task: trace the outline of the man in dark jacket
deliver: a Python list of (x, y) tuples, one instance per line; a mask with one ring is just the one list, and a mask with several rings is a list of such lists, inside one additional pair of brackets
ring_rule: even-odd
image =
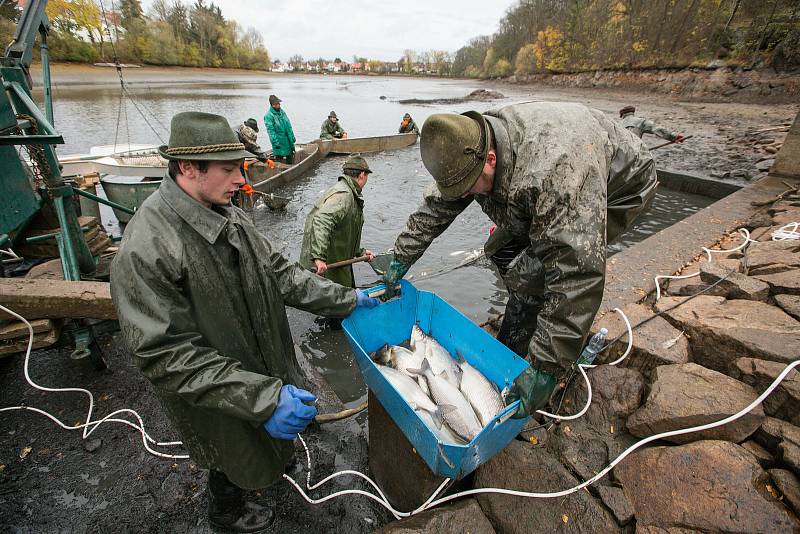
[(431, 244), (474, 199), (497, 226), (484, 249), (497, 263), (510, 295), (498, 339), (533, 364), (516, 380), (506, 401), (522, 400), (517, 417), (527, 416), (545, 405), (554, 390), (555, 378), (575, 362), (603, 297), (607, 242), (617, 237), (652, 200), (657, 184), (654, 161), (641, 140), (599, 111), (578, 104), (537, 102), (512, 105), (485, 113), (433, 114), (423, 125), (420, 148), (423, 162), (436, 181), (395, 242), (395, 256), (384, 279), (390, 289)]
[(419, 130), (416, 124), (413, 119), (409, 113), (405, 113), (402, 120), (399, 128), (397, 133), (414, 133), (419, 134)]
[(304, 381), (296, 361), (285, 305), (332, 317), (346, 317), (357, 305), (375, 306), (378, 302), (355, 290), (339, 286), (287, 261), (255, 227), (243, 212), (229, 203), (233, 195), (244, 182), (239, 166), (248, 155), (223, 116), (187, 111), (172, 118), (169, 143), (158, 152), (169, 161), (169, 172), (157, 192), (149, 197), (131, 220), (111, 270), (111, 290), (124, 339), (133, 353), (135, 364), (150, 381), (195, 464), (209, 469), (209, 520), (215, 526), (239, 532), (261, 531), (271, 523), (273, 510), (245, 501), (243, 489), (263, 488), (280, 479), (293, 452), (293, 440), (315, 416), (314, 395), (299, 388)]
[(331, 111), (327, 119), (321, 124), (320, 139), (330, 139), (347, 137), (347, 134), (339, 123), (335, 111)]

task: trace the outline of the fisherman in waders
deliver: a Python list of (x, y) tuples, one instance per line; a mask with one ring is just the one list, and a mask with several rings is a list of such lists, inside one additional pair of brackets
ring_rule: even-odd
[(291, 123), (281, 105), (282, 100), (275, 95), (269, 95), (269, 101), (270, 107), (263, 119), (268, 132), (273, 151), (273, 156), (276, 161), (288, 164), (294, 164), (295, 144), (296, 140)]
[(263, 488), (280, 479), (294, 450), (293, 439), (304, 430), (316, 414), (314, 395), (296, 386), (303, 385), (285, 310), (287, 305), (325, 316), (345, 317), (357, 306), (375, 306), (379, 302), (358, 291), (332, 283), (285, 259), (229, 199), (245, 183), (239, 168), (247, 153), (223, 116), (187, 111), (173, 116), (169, 143), (158, 152), (169, 161), (169, 171), (158, 191), (147, 199), (130, 222), (111, 270), (111, 290), (124, 339), (132, 352), (135, 364), (151, 382), (194, 463), (209, 470), (209, 520), (212, 525), (243, 533), (264, 530), (275, 516), (272, 509), (245, 500), (245, 490)]
[(346, 138), (347, 134), (339, 123), (335, 111), (331, 111), (327, 119), (321, 124), (320, 139)]
[(512, 105), (482, 114), (472, 111), (461, 114), (434, 114), (423, 124), (420, 149), (423, 162), (435, 181), (416, 213), (412, 214), (395, 244), (394, 257), (384, 279), (391, 289), (427, 248), (475, 200), (497, 226), (484, 247), (486, 254), (495, 262), (508, 290), (509, 297), (498, 339), (532, 363), (515, 381), (506, 402), (522, 401), (516, 417), (529, 416), (548, 402), (558, 377), (571, 367), (578, 357), (603, 296), (607, 244), (630, 226), (635, 217), (651, 204), (657, 184), (654, 160), (640, 139), (601, 112), (579, 104), (538, 102)]
[(684, 136), (657, 125), (651, 120), (635, 116), (635, 106), (627, 106), (620, 109), (619, 113), (622, 125), (640, 138), (645, 134), (652, 134), (669, 141), (680, 143), (684, 141)]
[(397, 132), (401, 134), (406, 133), (414, 133), (419, 134), (419, 130), (417, 126), (409, 113), (405, 113), (402, 120), (399, 128)]
[[(343, 166), (343, 172), (336, 184), (325, 192), (306, 218), (300, 257), (300, 264), (334, 282), (347, 287), (355, 287), (355, 283), (352, 264), (328, 270), (328, 264), (350, 259), (359, 256), (367, 256), (370, 262), (374, 257), (373, 253), (361, 247), (361, 236), (363, 225), (363, 199), (362, 192), (372, 171), (363, 157), (356, 155), (347, 159)], [(341, 320), (331, 318), (330, 323), (334, 328), (339, 327)]]

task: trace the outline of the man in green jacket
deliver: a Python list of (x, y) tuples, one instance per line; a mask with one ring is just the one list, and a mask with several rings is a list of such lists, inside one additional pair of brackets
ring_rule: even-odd
[(619, 113), (622, 125), (640, 138), (645, 134), (650, 134), (655, 135), (666, 140), (679, 143), (683, 142), (684, 136), (672, 131), (657, 125), (651, 120), (635, 116), (635, 106), (627, 106), (620, 109)]
[(484, 113), (434, 114), (423, 125), (420, 148), (422, 160), (436, 182), (395, 242), (394, 258), (384, 279), (390, 289), (426, 249), (474, 200), (497, 226), (484, 247), (485, 253), (495, 261), (508, 289), (509, 299), (498, 339), (532, 363), (515, 381), (506, 402), (522, 401), (516, 417), (528, 416), (548, 402), (556, 382), (555, 377), (567, 371), (577, 359), (603, 296), (607, 243), (620, 234), (652, 202), (657, 184), (654, 160), (640, 139), (603, 114), (580, 104), (537, 102), (512, 105)]
[(273, 150), (274, 160), (292, 165), (294, 159), (296, 138), (291, 124), (286, 113), (282, 110), (281, 105), (282, 100), (275, 95), (269, 95), (270, 108), (264, 116), (264, 120)]
[(357, 155), (349, 158), (343, 165), (343, 175), (339, 177), (337, 183), (323, 194), (306, 218), (300, 258), (300, 264), (332, 281), (347, 287), (355, 287), (352, 265), (330, 269), (326, 265), (366, 254), (371, 262), (373, 255), (371, 251), (361, 248), (361, 236), (363, 225), (363, 201), (362, 191), (368, 180), (371, 170), (363, 157)]
[(419, 134), (419, 130), (413, 119), (409, 113), (405, 113), (402, 120), (399, 128), (397, 132), (401, 134), (406, 133), (414, 133)]
[(248, 154), (222, 116), (187, 111), (173, 116), (169, 143), (158, 150), (169, 162), (169, 171), (158, 191), (145, 201), (130, 222), (111, 270), (111, 290), (124, 340), (132, 352), (135, 364), (151, 383), (195, 464), (209, 469), (209, 520), (215, 526), (248, 533), (266, 528), (273, 518), (273, 510), (245, 501), (243, 489), (263, 488), (280, 479), (293, 452), (293, 440), (315, 416), (314, 395), (296, 386), (303, 384), (285, 310), (286, 305), (327, 316), (344, 317), (358, 305), (373, 306), (378, 303), (361, 292), (329, 282), (286, 260), (229, 199), (244, 182), (239, 165)]
[(320, 135), (320, 139), (330, 139), (347, 137), (346, 133), (338, 122), (338, 118), (335, 111), (331, 111), (327, 119), (322, 123)]

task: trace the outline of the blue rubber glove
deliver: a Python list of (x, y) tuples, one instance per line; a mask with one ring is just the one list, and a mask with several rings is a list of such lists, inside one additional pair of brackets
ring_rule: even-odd
[(366, 292), (360, 290), (356, 290), (356, 307), (360, 307), (373, 308), (379, 305), (380, 303), (379, 299), (370, 297), (368, 295)]
[(297, 435), (304, 430), (317, 414), (317, 407), (304, 404), (304, 402), (311, 402), (316, 400), (316, 396), (305, 390), (298, 388), (293, 385), (284, 385), (280, 391), (278, 403), (271, 417), (264, 424), (265, 429), (273, 439), (294, 440)]

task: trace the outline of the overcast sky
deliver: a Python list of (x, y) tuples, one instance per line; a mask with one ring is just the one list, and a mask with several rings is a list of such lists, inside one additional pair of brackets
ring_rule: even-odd
[[(252, 26), (261, 32), (271, 56), (285, 61), (290, 56), (299, 52), (306, 59), (322, 57), (329, 59), (337, 57), (350, 62), (355, 54), (373, 59), (397, 61), (405, 49), (424, 50), (436, 49), (454, 52), (474, 36), (494, 33), (498, 22), (508, 8), (516, 0), (409, 0), (390, 2), (371, 0), (214, 0), (228, 20), (232, 18), (245, 28)], [(152, 0), (143, 0), (142, 4), (148, 11)]]

